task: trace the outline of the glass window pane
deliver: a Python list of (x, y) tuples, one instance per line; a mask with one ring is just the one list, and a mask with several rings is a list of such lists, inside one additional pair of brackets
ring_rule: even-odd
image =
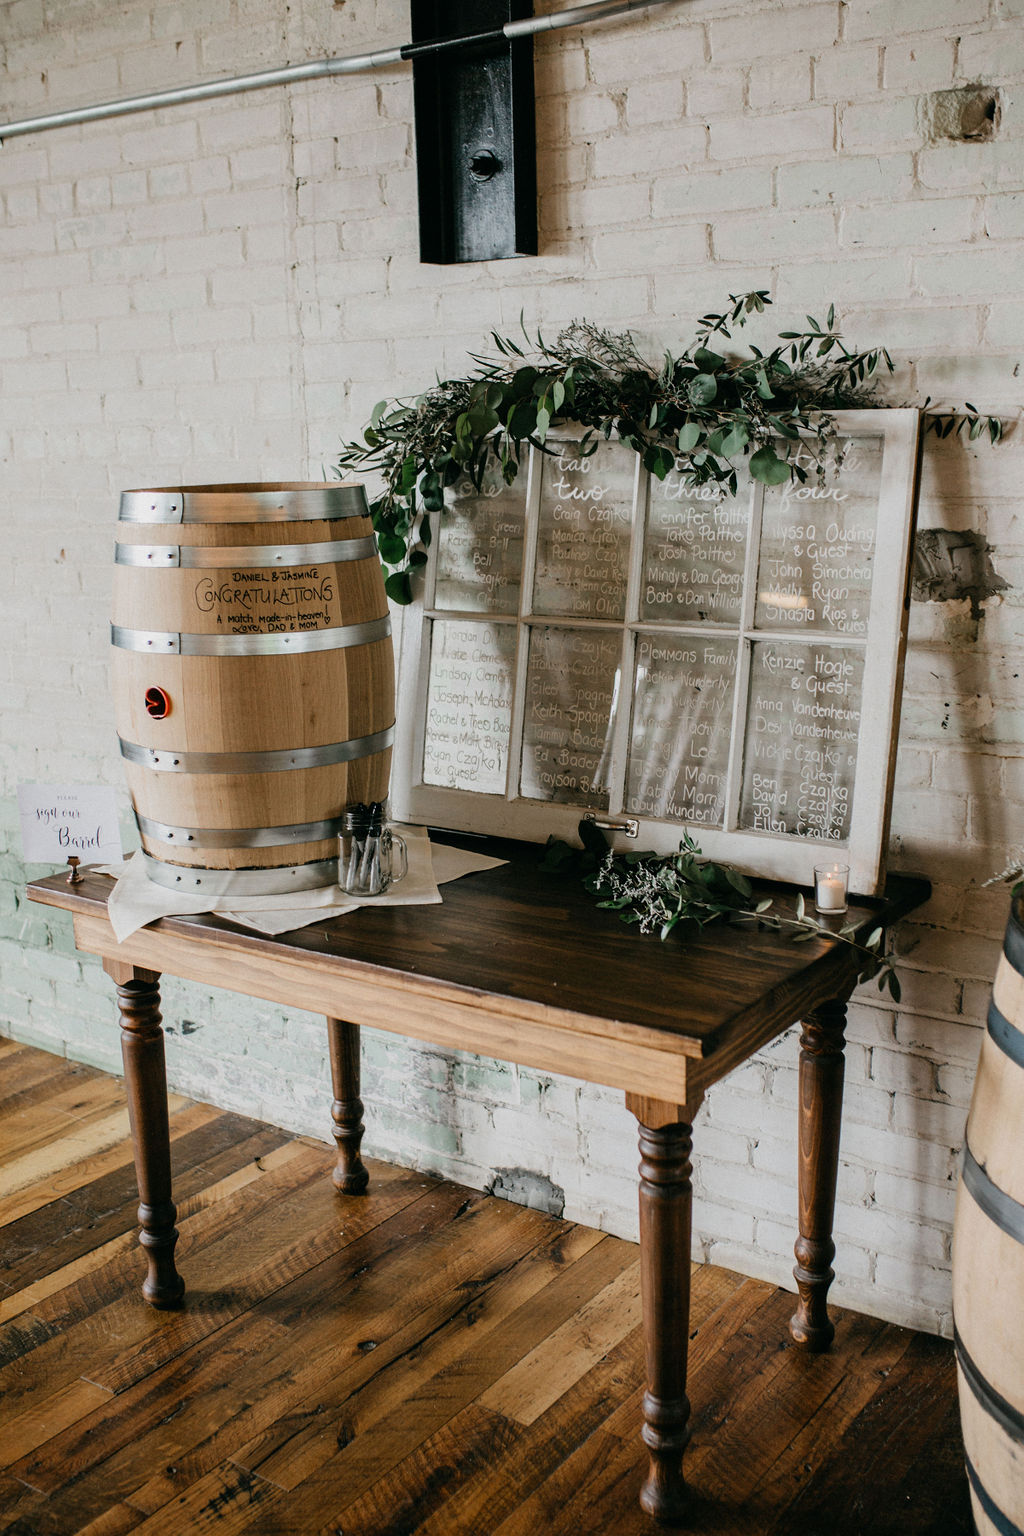
[(634, 815), (723, 826), (737, 656), (736, 641), (642, 635), (637, 636), (634, 703), (625, 810)]
[(740, 820), (740, 827), (840, 843), (848, 840), (861, 713), (864, 655), (860, 649), (817, 643), (764, 642), (753, 644)]
[(739, 623), (741, 614), (744, 565), (750, 524), (751, 482), (745, 467), (738, 469), (738, 496), (721, 496), (714, 486), (688, 487), (675, 469), (661, 483), (652, 477), (648, 521), (645, 538), (640, 598), (640, 617), (645, 620)]
[(528, 798), (582, 805), (597, 809), (608, 809), (612, 743), (621, 663), (621, 639), (619, 634), (538, 626), (532, 630), (527, 677), (521, 780), (521, 794)]
[(516, 631), (513, 624), (491, 625), (482, 622), (439, 620), (432, 624), (423, 768), (424, 783), (491, 794), (505, 794), (515, 667)]
[(765, 490), (755, 623), (759, 628), (819, 630), (866, 638), (877, 526), (877, 510), (882, 458), (882, 438), (874, 437), (838, 440), (844, 458), (837, 475), (829, 469), (821, 482), (808, 455), (802, 457), (809, 478), (803, 486), (789, 482)]
[(525, 506), (525, 473), (510, 486), (505, 485), (498, 467), (489, 464), (480, 493), (466, 476), (446, 493), (446, 509), (439, 523), (434, 607), (515, 615), (519, 610)]
[(600, 442), (592, 455), (582, 456), (577, 443), (551, 444), (554, 455), (538, 455), (541, 471), (538, 538), (532, 611), (547, 615), (617, 619), (624, 618), (637, 455), (625, 445)]

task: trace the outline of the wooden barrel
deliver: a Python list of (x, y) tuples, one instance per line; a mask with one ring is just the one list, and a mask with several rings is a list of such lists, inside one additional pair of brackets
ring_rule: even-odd
[(953, 1253), (954, 1317), (961, 1418), (973, 1508), (979, 1536), (1024, 1532), (1024, 1107), (1024, 911), (1018, 898), (1013, 905), (995, 981), (971, 1105), (957, 1205)]
[[(303, 889), (335, 881), (338, 831), (347, 806), (382, 801), (387, 796), (394, 725), (394, 664), (386, 595), (362, 485), (310, 483), (203, 486), (127, 491), (121, 497), (112, 615), (113, 677), (117, 731), (150, 874), (161, 883), (192, 892), (226, 888), (237, 894)], [(213, 871), (249, 871), (230, 879)]]

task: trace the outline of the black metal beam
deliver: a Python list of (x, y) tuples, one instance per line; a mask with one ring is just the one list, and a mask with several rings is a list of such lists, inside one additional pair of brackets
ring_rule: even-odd
[[(453, 36), (466, 9), (455, 0), (411, 0), (412, 43), (402, 53), (413, 61), (421, 261), (442, 264), (506, 258), (537, 253), (536, 154), (532, 38), (509, 41), (503, 30), (507, 23), (526, 19), (532, 14), (532, 0), (478, 0), (473, 17), (481, 30), (470, 37)], [(451, 43), (451, 52), (438, 46), (441, 39)]]

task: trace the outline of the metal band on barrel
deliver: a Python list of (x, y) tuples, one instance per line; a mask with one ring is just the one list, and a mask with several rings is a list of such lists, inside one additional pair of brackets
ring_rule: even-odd
[(168, 864), (142, 853), (148, 877), (159, 885), (188, 894), (216, 897), (279, 895), (337, 885), (337, 860), (333, 858), (294, 866), (263, 869), (225, 870), (192, 869)]
[(260, 656), (327, 651), (358, 646), (385, 639), (391, 634), (390, 616), (360, 624), (317, 630), (288, 633), (229, 635), (135, 630), (111, 625), (111, 645), (121, 649), (152, 654), (179, 654), (185, 656)]
[(344, 822), (342, 817), (301, 824), (255, 828), (205, 828), (168, 825), (142, 816), (136, 810), (135, 817), (140, 832), (149, 838), (175, 847), (193, 845), (202, 848), (260, 848), (319, 841), (339, 836)]
[(1007, 1235), (1017, 1242), (1024, 1244), (1024, 1204), (1016, 1200), (992, 1180), (986, 1169), (979, 1164), (970, 1147), (969, 1143), (965, 1142), (963, 1153), (962, 1179), (965, 1188), (981, 1211)]
[(1024, 1068), (1024, 1033), (1002, 1014), (994, 1000), (990, 1001), (987, 1019), (987, 1030), (994, 1043), (1019, 1067)]
[[(298, 491), (260, 491), (242, 492), (226, 487), (221, 491), (212, 488), (207, 491), (127, 491), (121, 494), (119, 520), (128, 523), (216, 523), (230, 521), (263, 522), (299, 521), (329, 521), (369, 515), (365, 489), (360, 485), (325, 485)], [(231, 497), (239, 504), (227, 514), (224, 503)]]
[(1001, 1429), (1019, 1444), (1024, 1445), (1024, 1413), (1001, 1394), (983, 1374), (967, 1350), (958, 1329), (954, 1323), (954, 1343), (957, 1360), (966, 1382), (983, 1410), (998, 1423)]
[(276, 751), (221, 753), (174, 751), (144, 747), (119, 738), (121, 754), (127, 761), (157, 771), (202, 774), (239, 774), (272, 772), (322, 767), (345, 763), (385, 750), (393, 744), (395, 728), (393, 724), (387, 728), (367, 736), (325, 745)]
[(283, 568), (288, 569), (370, 558), (376, 554), (376, 541), (372, 535), (354, 539), (296, 545), (265, 545), (213, 547), (174, 545), (115, 544), (115, 565), (135, 567), (207, 569)]
[(965, 1467), (971, 1488), (982, 1510), (998, 1536), (1024, 1536), (1024, 1531), (1009, 1518), (995, 1502), (979, 1475), (970, 1458), (965, 1455)]
[(1003, 952), (1010, 966), (1019, 974), (1024, 975), (1024, 928), (1018, 915), (1018, 902), (1014, 900), (1004, 938)]

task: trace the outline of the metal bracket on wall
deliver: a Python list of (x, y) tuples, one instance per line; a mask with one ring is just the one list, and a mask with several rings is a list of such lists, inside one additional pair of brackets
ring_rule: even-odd
[(532, 37), (509, 40), (502, 28), (531, 16), (532, 0), (482, 0), (472, 9), (477, 38), (462, 47), (436, 51), (436, 41), (456, 36), (465, 7), (456, 0), (411, 0), (411, 25), (417, 167), (420, 220), (420, 256), (424, 263), (449, 264), (537, 254), (536, 153)]

